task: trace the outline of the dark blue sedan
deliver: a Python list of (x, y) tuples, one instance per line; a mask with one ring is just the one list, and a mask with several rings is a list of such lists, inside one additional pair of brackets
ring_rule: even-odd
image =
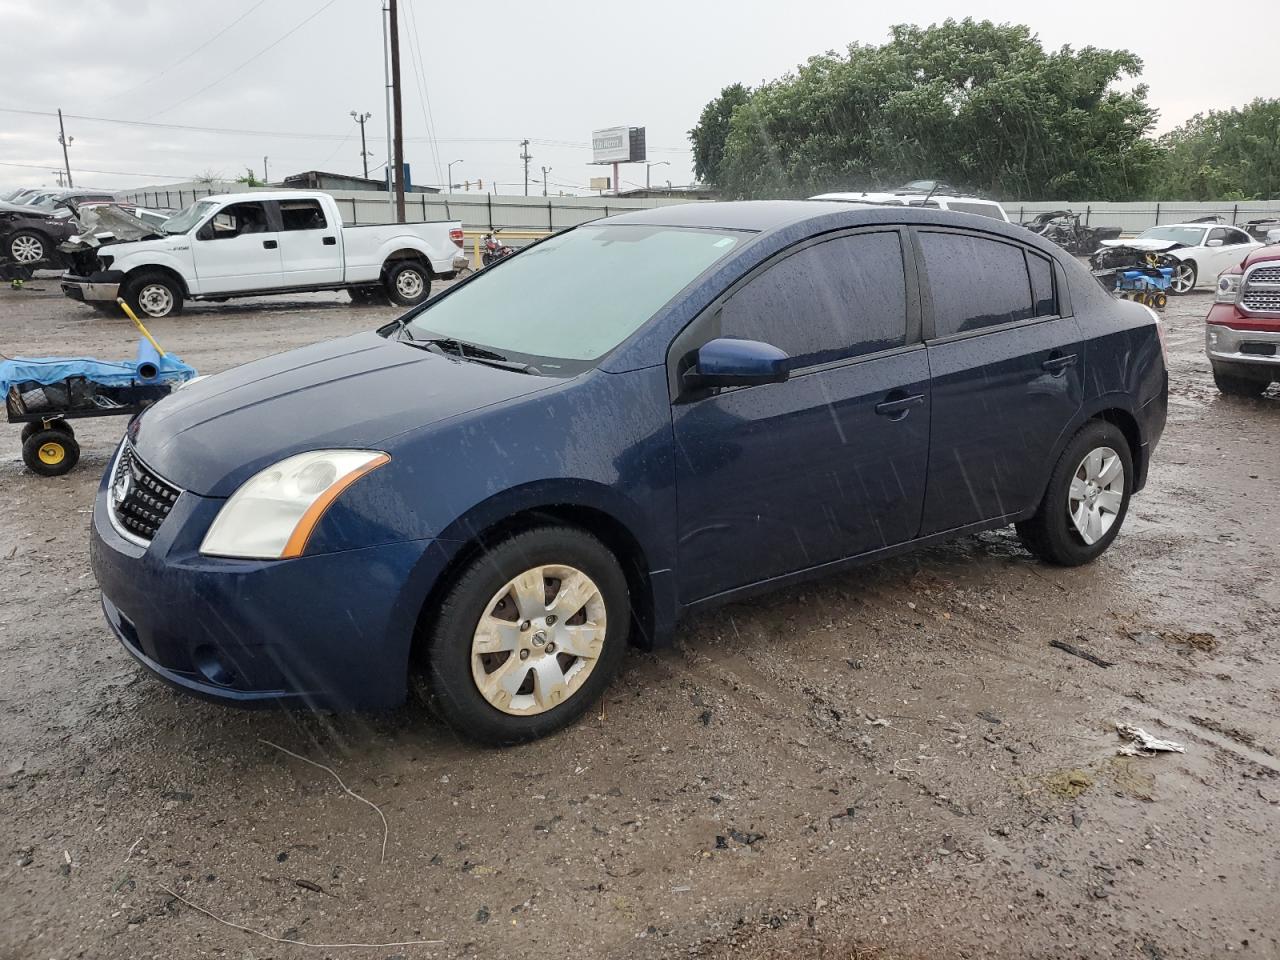
[(404, 700), (415, 664), (434, 709), (461, 732), (488, 743), (509, 743), (547, 734), (581, 714), (609, 683), (629, 643), (667, 643), (682, 614), (928, 543), (1013, 523), (1030, 551), (1051, 563), (1077, 565), (1094, 559), (1116, 539), (1166, 421), (1167, 380), (1159, 321), (1149, 308), (1112, 299), (1078, 262), (1023, 228), (964, 214), (803, 201), (677, 205), (605, 219), (553, 236), (451, 288), (386, 328), (260, 360), (183, 388), (133, 422), (99, 489), (93, 516), (93, 562), (108, 623), (133, 655), (164, 680), (189, 692), (232, 703), (293, 702), (325, 707), (388, 707)]

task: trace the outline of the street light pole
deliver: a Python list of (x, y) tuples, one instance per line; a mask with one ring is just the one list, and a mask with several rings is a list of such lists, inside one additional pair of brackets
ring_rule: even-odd
[(646, 190), (650, 189), (650, 171), (652, 166), (663, 165), (670, 165), (669, 161), (659, 161), (661, 162), (646, 163)]
[(553, 168), (544, 165), (541, 169), (543, 182), (543, 196), (544, 198), (548, 196), (547, 181), (547, 175)]
[(462, 160), (455, 160), (447, 163), (447, 178), (448, 182), (446, 185), (446, 191), (452, 193), (453, 185), (451, 171), (452, 166), (458, 163), (465, 162)]
[(265, 186), (269, 182), (268, 171), (268, 156), (264, 155), (263, 160), (263, 167), (264, 173), (263, 182)]
[(369, 174), (368, 169), (368, 154), (366, 143), (365, 122), (373, 116), (369, 111), (361, 114), (356, 111), (350, 111), (350, 116), (360, 125), (361, 139), (361, 153), (364, 178), (368, 179)]

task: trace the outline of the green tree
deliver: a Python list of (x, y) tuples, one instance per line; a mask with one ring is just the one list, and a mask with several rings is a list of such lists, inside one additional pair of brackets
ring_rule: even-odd
[(693, 147), (694, 169), (696, 180), (708, 184), (718, 184), (720, 180), (720, 167), (734, 109), (747, 101), (751, 91), (740, 83), (735, 83), (724, 88), (719, 95), (705, 106), (696, 125), (688, 134)]
[(1252, 200), (1280, 198), (1280, 100), (1259, 98), (1243, 107), (1197, 115), (1160, 139), (1165, 151), (1163, 183), (1167, 195), (1184, 200)]
[(266, 186), (265, 182), (258, 178), (252, 168), (246, 166), (244, 174), (236, 178), (236, 182), (251, 187), (257, 187)]
[(896, 25), (885, 45), (851, 45), (846, 52), (815, 56), (789, 74), (761, 86), (732, 111), (719, 180), (729, 193), (746, 197), (809, 195), (828, 190), (884, 189), (914, 178), (939, 178), (965, 188), (1006, 198), (1127, 199), (1144, 194), (1160, 157), (1159, 147), (1145, 136), (1156, 118), (1141, 84), (1127, 91), (1112, 88), (1119, 79), (1138, 76), (1142, 61), (1130, 52), (1066, 47), (1048, 53), (1027, 27), (968, 19), (924, 27)]

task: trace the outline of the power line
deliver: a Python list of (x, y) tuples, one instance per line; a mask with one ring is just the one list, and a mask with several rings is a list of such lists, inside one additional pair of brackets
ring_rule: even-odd
[(207, 84), (188, 96), (166, 108), (155, 112), (148, 119), (168, 112), (186, 103), (227, 79), (274, 48), (314, 19), (335, 3), (338, 0), (329, 0), (316, 10), (281, 36), (225, 74)]
[(198, 46), (185, 55), (142, 82), (122, 92), (109, 97), (105, 102), (111, 102), (139, 90), (155, 81), (169, 71), (185, 62), (209, 46), (264, 4), (268, 0), (260, 0), (203, 43)]
[[(130, 171), (116, 171), (85, 168), (77, 166), (76, 170), (85, 173), (93, 173), (114, 176), (123, 176), (144, 178), (149, 177), (184, 181), (194, 179), (188, 175), (171, 175)], [(29, 164), (0, 161), (0, 166), (30, 169), (45, 170), (53, 164)]]
[(409, 26), (410, 52), (417, 85), (421, 99), (420, 104), (427, 130), (437, 183), (441, 181), (439, 153), (435, 138), (436, 130), (425, 75), (425, 62), (422, 57), (416, 17), (411, 0), (405, 4)]

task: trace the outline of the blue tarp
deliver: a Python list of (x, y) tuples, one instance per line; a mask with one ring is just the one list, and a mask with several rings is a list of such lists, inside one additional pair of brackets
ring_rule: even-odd
[(45, 385), (58, 383), (70, 377), (83, 377), (87, 380), (106, 386), (128, 386), (136, 384), (181, 383), (196, 377), (196, 370), (171, 353), (161, 357), (145, 339), (139, 342), (138, 358), (133, 361), (110, 362), (84, 357), (64, 357), (16, 358), (0, 361), (0, 397), (7, 395), (10, 387), (19, 383), (34, 382)]

